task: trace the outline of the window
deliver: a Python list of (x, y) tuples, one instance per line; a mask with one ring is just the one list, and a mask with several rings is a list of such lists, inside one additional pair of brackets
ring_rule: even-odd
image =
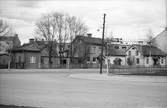
[(128, 55), (131, 56), (131, 52), (130, 50)]
[(115, 49), (119, 49), (119, 46), (115, 46)]
[(87, 57), (87, 63), (90, 63), (90, 57)]
[(138, 51), (136, 51), (136, 56), (138, 56)]
[(96, 53), (96, 47), (93, 47), (93, 53)]
[(70, 45), (68, 45), (68, 50), (70, 47)]
[(80, 60), (79, 58), (78, 63), (82, 63), (81, 58)]
[(126, 47), (121, 47), (123, 48), (121, 49), (126, 51)]
[(139, 64), (140, 62), (139, 58), (136, 58), (136, 63)]
[(30, 56), (30, 63), (36, 63), (36, 56)]
[(93, 63), (96, 63), (96, 58), (93, 58)]
[(161, 59), (161, 64), (163, 64), (163, 59)]
[(149, 59), (146, 59), (146, 63), (149, 64)]

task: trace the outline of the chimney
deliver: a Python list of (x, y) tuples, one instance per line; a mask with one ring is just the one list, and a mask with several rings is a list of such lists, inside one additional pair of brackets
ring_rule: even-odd
[(18, 34), (15, 34), (15, 37), (18, 37)]
[(87, 34), (88, 37), (92, 37), (92, 34), (90, 33)]
[(167, 27), (165, 27), (166, 32), (167, 31)]
[(29, 38), (29, 43), (33, 43), (34, 41), (34, 39), (32, 37), (30, 40)]

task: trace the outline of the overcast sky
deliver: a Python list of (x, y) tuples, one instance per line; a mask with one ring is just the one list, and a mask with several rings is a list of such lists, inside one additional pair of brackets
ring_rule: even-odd
[[(149, 28), (154, 32), (154, 36), (158, 35), (161, 32), (165, 29), (167, 20), (166, 7), (166, 0), (90, 0), (92, 1), (84, 0), (75, 1), (59, 0), (56, 1), (52, 0), (41, 0), (35, 1), (31, 0), (27, 1), (23, 0), (0, 0), (0, 16), (8, 20), (12, 23), (14, 30), (18, 34), (22, 44), (29, 41), (29, 38), (33, 38), (35, 36), (34, 32), (35, 26), (35, 21), (37, 21), (42, 13), (48, 13), (54, 11), (63, 11), (67, 12), (72, 15), (79, 16), (83, 16), (83, 19), (90, 29), (89, 33), (92, 33), (92, 37), (102, 37), (102, 32), (103, 14), (106, 13), (106, 30), (108, 33), (112, 30), (114, 37), (129, 39), (142, 39), (146, 37), (146, 32)], [(99, 27), (102, 31), (96, 31)]]

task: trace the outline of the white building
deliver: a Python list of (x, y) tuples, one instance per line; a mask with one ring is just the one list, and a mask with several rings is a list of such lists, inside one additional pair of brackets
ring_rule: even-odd
[[(166, 55), (163, 51), (158, 48), (154, 46), (153, 45), (150, 49), (150, 46), (146, 45), (132, 45), (126, 52), (127, 56), (126, 57), (126, 61), (128, 60), (128, 58), (130, 58), (134, 60), (133, 66), (134, 65), (139, 65), (148, 66), (152, 65), (157, 66), (164, 66), (166, 65), (165, 61), (166, 57)], [(149, 56), (151, 55), (151, 57)], [(126, 62), (127, 63), (128, 66), (128, 63)], [(150, 53), (151, 51), (151, 54)]]

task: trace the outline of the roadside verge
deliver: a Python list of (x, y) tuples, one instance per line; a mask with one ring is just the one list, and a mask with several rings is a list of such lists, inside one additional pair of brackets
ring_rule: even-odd
[(106, 81), (111, 81), (126, 82), (141, 82), (156, 83), (167, 83), (167, 77), (161, 76), (142, 76), (126, 75), (109, 75), (105, 74), (89, 73), (81, 73), (79, 74), (73, 74), (68, 76), (68, 77), (80, 79), (91, 80)]

